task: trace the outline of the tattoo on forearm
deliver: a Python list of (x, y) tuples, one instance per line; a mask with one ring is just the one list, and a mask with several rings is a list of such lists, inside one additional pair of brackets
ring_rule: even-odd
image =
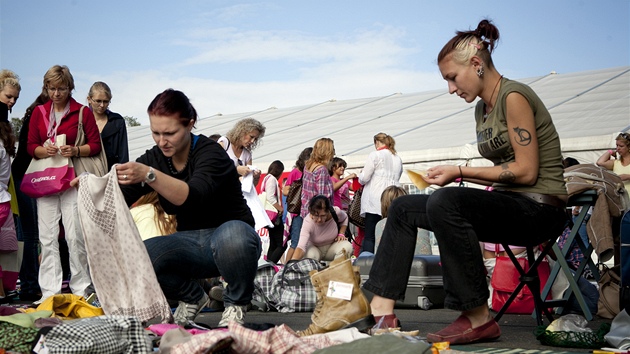
[(519, 128), (520, 127), (516, 127), (514, 128), (513, 129), (516, 134), (517, 134), (517, 138), (515, 139), (516, 143), (522, 146), (526, 146), (530, 144), (531, 142), (531, 134), (528, 130)]
[(515, 175), (510, 171), (503, 171), (499, 176), (499, 182), (504, 183), (514, 183), (516, 179)]

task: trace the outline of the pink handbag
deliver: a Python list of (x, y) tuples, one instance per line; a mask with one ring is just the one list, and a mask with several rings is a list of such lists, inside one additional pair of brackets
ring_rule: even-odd
[[(41, 159), (33, 158), (27, 169), (22, 181), (20, 188), (23, 193), (32, 198), (37, 198), (62, 192), (70, 188), (70, 183), (75, 177), (75, 172), (71, 159), (60, 155), (55, 155), (50, 157)], [(65, 135), (58, 135), (56, 141), (59, 142), (63, 136), (65, 141)]]

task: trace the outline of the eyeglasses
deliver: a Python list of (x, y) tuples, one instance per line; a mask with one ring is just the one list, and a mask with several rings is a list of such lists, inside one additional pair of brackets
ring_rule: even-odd
[(319, 214), (320, 215), (312, 214), (311, 212), (311, 217), (315, 220), (323, 219), (325, 220), (327, 218), (328, 214), (329, 213)]
[(48, 87), (47, 90), (52, 93), (56, 92), (63, 93), (67, 92), (68, 91), (68, 87), (62, 88), (54, 88)]
[(107, 105), (112, 101), (108, 100), (97, 100), (91, 99), (92, 102), (98, 105), (104, 104), (102, 105)]
[(630, 140), (630, 134), (623, 132), (618, 135), (625, 139)]

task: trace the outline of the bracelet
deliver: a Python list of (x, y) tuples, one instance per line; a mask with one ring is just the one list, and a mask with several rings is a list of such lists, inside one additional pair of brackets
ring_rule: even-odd
[(79, 146), (76, 146), (77, 150), (76, 157), (79, 157), (80, 155), (80, 150)]
[(338, 233), (337, 237), (338, 236), (345, 237), (345, 234), (341, 233)]
[(458, 166), (460, 174), (460, 182), (463, 181), (463, 175), (461, 166)]

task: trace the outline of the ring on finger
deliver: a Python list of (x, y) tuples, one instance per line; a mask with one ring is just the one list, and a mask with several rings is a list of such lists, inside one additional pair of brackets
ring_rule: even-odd
[(124, 174), (123, 177), (124, 180), (127, 180), (128, 177), (127, 174)]

